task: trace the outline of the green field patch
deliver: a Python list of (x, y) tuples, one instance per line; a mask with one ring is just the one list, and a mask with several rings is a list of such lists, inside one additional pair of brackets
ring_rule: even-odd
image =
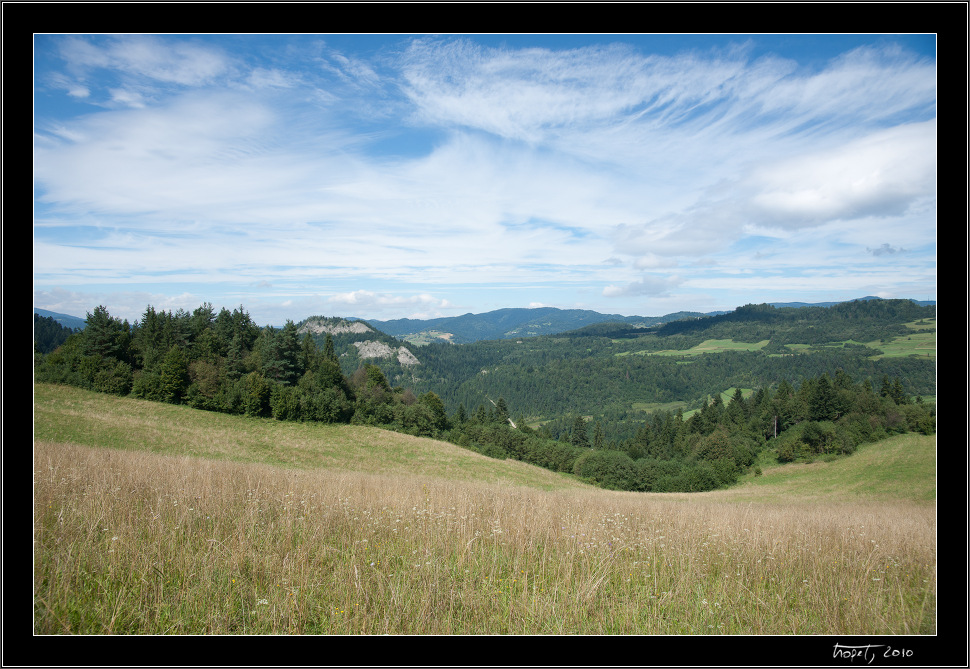
[(909, 328), (916, 330), (936, 330), (937, 326), (937, 318), (926, 318), (904, 324)]
[(766, 450), (760, 463), (763, 474), (749, 473), (743, 475), (732, 491), (738, 499), (769, 500), (782, 493), (792, 500), (829, 499), (837, 497), (871, 501), (903, 499), (918, 503), (933, 503), (936, 499), (936, 437), (909, 433), (895, 436), (877, 443), (861, 445), (854, 455), (830, 459), (820, 458), (811, 463), (770, 464), (772, 449)]
[(736, 342), (732, 339), (709, 339), (689, 349), (684, 350), (668, 349), (654, 351), (650, 350), (621, 353), (617, 355), (651, 355), (674, 356), (690, 356), (729, 351), (759, 351), (768, 344), (770, 340), (763, 340), (755, 343), (745, 342)]
[[(732, 400), (736, 388), (732, 387), (720, 393), (722, 402), (725, 406)], [(746, 388), (741, 388), (742, 397), (746, 399), (754, 393), (754, 389)], [(685, 420), (689, 418), (701, 409), (692, 409), (692, 410), (684, 412), (683, 416)]]
[(663, 411), (676, 412), (678, 408), (683, 408), (686, 406), (684, 402), (678, 401), (661, 403), (653, 402), (632, 402), (632, 409), (638, 411), (642, 411), (646, 413), (651, 413), (659, 411)]
[(925, 331), (931, 326), (924, 324), (919, 326), (917, 322), (906, 324), (914, 330), (912, 334), (869, 342), (865, 345), (883, 352), (878, 357), (906, 357), (915, 356), (936, 359), (936, 330)]

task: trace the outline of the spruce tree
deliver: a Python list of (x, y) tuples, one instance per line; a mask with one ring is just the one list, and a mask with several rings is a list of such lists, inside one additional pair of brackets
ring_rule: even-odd
[(316, 344), (309, 332), (306, 332), (301, 342), (300, 353), (300, 366), (304, 374), (309, 371), (316, 371), (318, 367), (320, 358)]
[(111, 317), (105, 306), (99, 305), (92, 313), (87, 313), (86, 326), (83, 331), (82, 350), (85, 355), (99, 356), (119, 360), (126, 360), (130, 338), (130, 332), (119, 319)]
[(189, 384), (188, 357), (183, 348), (177, 345), (171, 347), (162, 362), (160, 373), (162, 393), (165, 401), (178, 404), (182, 401)]
[(585, 420), (582, 416), (578, 416), (574, 419), (571, 440), (572, 445), (579, 447), (584, 447), (588, 448), (590, 445), (587, 433)]
[(330, 333), (326, 333), (326, 334), (323, 352), (323, 360), (340, 363), (336, 353), (333, 339)]

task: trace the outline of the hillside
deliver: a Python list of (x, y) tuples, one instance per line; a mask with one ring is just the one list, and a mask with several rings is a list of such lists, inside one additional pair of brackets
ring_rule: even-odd
[(748, 305), (718, 316), (676, 321), (646, 329), (618, 323), (599, 323), (566, 333), (522, 339), (481, 341), (461, 346), (438, 344), (419, 348), (423, 364), (409, 381), (416, 393), (434, 389), (452, 413), (462, 404), (470, 413), (488, 397), (506, 399), (511, 415), (539, 422), (579, 414), (604, 423), (605, 429), (645, 418), (644, 411), (677, 403), (687, 411), (726, 389), (768, 387), (785, 380), (791, 383), (841, 369), (857, 382), (866, 379), (878, 386), (884, 375), (902, 380), (907, 395), (928, 398), (936, 395), (936, 307), (919, 305), (907, 300), (875, 300), (846, 303), (830, 307), (775, 308), (768, 305)]
[[(39, 384), (34, 389), (34, 441), (139, 452), (267, 465), (296, 470), (322, 470), (473, 483), (496, 483), (545, 490), (593, 490), (571, 475), (559, 474), (518, 461), (489, 458), (447, 442), (364, 426), (291, 423), (218, 414), (185, 407), (118, 397), (62, 386)], [(936, 498), (935, 437), (907, 434), (863, 446), (851, 457), (805, 464), (765, 464), (763, 475), (748, 474), (732, 488), (702, 493), (638, 493), (647, 497), (774, 503), (789, 501), (833, 502), (890, 500), (933, 504)]]
[(81, 446), (269, 465), (289, 469), (366, 473), (392, 477), (424, 477), (430, 479), (513, 485), (546, 490), (591, 488), (573, 478), (518, 461), (493, 459), (450, 443), (367, 426), (285, 422), (228, 415), (128, 397), (120, 397), (68, 387), (40, 383), (34, 387), (34, 442), (67, 443)]
[(436, 338), (454, 343), (469, 343), (483, 340), (502, 339), (513, 339), (555, 334), (602, 322), (621, 322), (642, 328), (685, 317), (698, 317), (704, 314), (684, 312), (658, 317), (624, 316), (577, 309), (546, 308), (507, 308), (479, 314), (469, 313), (461, 316), (423, 320), (403, 319), (384, 321), (370, 320), (371, 324), (389, 334), (411, 341), (426, 343)]
[[(329, 422), (398, 423), (417, 434), (438, 435), (459, 412), (470, 416), (502, 399), (511, 420), (545, 430), (544, 436), (567, 440), (578, 416), (600, 429), (604, 443), (627, 443), (653, 411), (699, 410), (709, 399), (738, 388), (745, 392), (841, 373), (856, 385), (866, 382), (878, 392), (888, 378), (900, 384), (899, 395), (931, 402), (936, 394), (936, 309), (907, 300), (868, 299), (822, 307), (776, 308), (769, 305), (744, 305), (729, 313), (671, 321), (646, 328), (624, 323), (600, 322), (560, 334), (486, 340), (459, 345), (442, 342), (421, 347), (408, 344), (363, 321), (318, 315), (279, 329), (258, 327), (242, 309), (217, 313), (207, 304), (192, 312), (155, 312), (151, 307), (130, 327), (99, 306), (86, 329), (55, 352), (36, 360), (37, 379), (234, 413)], [(319, 366), (328, 341), (337, 366)], [(385, 387), (396, 398), (372, 393), (373, 384)], [(414, 407), (417, 397), (429, 400)]]
[[(483, 340), (515, 339), (559, 334), (601, 324), (622, 324), (631, 329), (642, 329), (682, 320), (692, 320), (723, 315), (731, 312), (719, 311), (707, 312), (679, 311), (660, 316), (650, 316), (607, 314), (589, 310), (544, 307), (540, 308), (506, 308), (478, 314), (468, 313), (461, 316), (421, 319), (370, 320), (366, 321), (383, 332), (416, 344), (425, 344), (437, 341), (456, 343), (471, 343)], [(831, 307), (847, 302), (800, 303), (768, 303), (775, 308)], [(882, 298), (868, 296), (848, 302), (878, 300)], [(933, 306), (935, 302), (913, 302), (920, 306)]]
[(483, 457), (452, 444), (360, 426), (298, 423), (215, 414), (185, 407), (38, 383), (35, 392), (33, 484), (34, 632), (38, 634), (589, 635), (906, 635), (905, 647), (936, 634), (935, 438), (907, 434), (864, 446), (854, 456), (806, 464), (768, 466), (729, 489), (702, 493), (608, 492), (521, 462)]
[(83, 329), (85, 326), (85, 319), (82, 317), (73, 316), (50, 311), (44, 309), (34, 308), (33, 312), (38, 315), (52, 319), (64, 327), (70, 329)]

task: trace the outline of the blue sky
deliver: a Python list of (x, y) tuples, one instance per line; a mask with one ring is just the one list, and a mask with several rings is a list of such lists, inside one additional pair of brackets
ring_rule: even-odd
[(936, 300), (936, 42), (935, 35), (36, 35), (34, 42), (34, 306), (81, 317), (103, 303), (112, 315), (136, 321), (149, 304), (161, 310), (244, 307), (259, 324), (277, 324), (318, 314), (378, 319), (439, 317), (511, 307), (553, 306), (650, 317), (681, 310), (711, 311), (753, 302), (841, 300), (870, 295)]

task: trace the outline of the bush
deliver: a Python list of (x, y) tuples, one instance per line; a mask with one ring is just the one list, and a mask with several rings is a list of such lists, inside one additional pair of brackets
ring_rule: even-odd
[(278, 420), (297, 420), (299, 417), (299, 405), (298, 400), (292, 388), (278, 383), (273, 383), (270, 395), (270, 405), (272, 417)]
[(131, 394), (137, 397), (152, 401), (164, 401), (165, 395), (160, 374), (155, 370), (143, 370), (134, 374)]
[(718, 474), (713, 465), (708, 461), (697, 461), (699, 462), (689, 463), (685, 465), (678, 477), (676, 477), (677, 491), (686, 492), (701, 492), (718, 488), (721, 484)]
[(243, 408), (246, 415), (254, 417), (268, 416), (270, 412), (270, 398), (272, 390), (271, 383), (261, 374), (257, 372), (250, 372), (244, 379), (245, 393), (243, 397)]
[(109, 360), (106, 365), (99, 371), (95, 375), (94, 380), (93, 389), (100, 392), (124, 396), (131, 392), (133, 385), (133, 373), (132, 368), (128, 363), (122, 362), (112, 365)]
[[(669, 491), (669, 483), (672, 478), (676, 477), (680, 469), (679, 462), (668, 460), (660, 460), (650, 457), (637, 459), (635, 462), (636, 478), (634, 490), (647, 492), (651, 491), (660, 492)], [(666, 483), (662, 482), (666, 479)]]
[(584, 453), (577, 458), (574, 464), (573, 473), (583, 479), (591, 481), (604, 488), (618, 490), (634, 490), (638, 480), (637, 469), (634, 462), (625, 452), (609, 450), (592, 450)]
[(588, 452), (588, 449), (583, 449), (564, 443), (534, 435), (528, 438), (523, 447), (524, 453), (521, 459), (526, 462), (561, 473), (572, 472), (576, 461), (582, 453)]
[(799, 439), (793, 438), (780, 440), (776, 446), (776, 457), (779, 462), (784, 463), (793, 462), (810, 454), (811, 451), (807, 445)]

